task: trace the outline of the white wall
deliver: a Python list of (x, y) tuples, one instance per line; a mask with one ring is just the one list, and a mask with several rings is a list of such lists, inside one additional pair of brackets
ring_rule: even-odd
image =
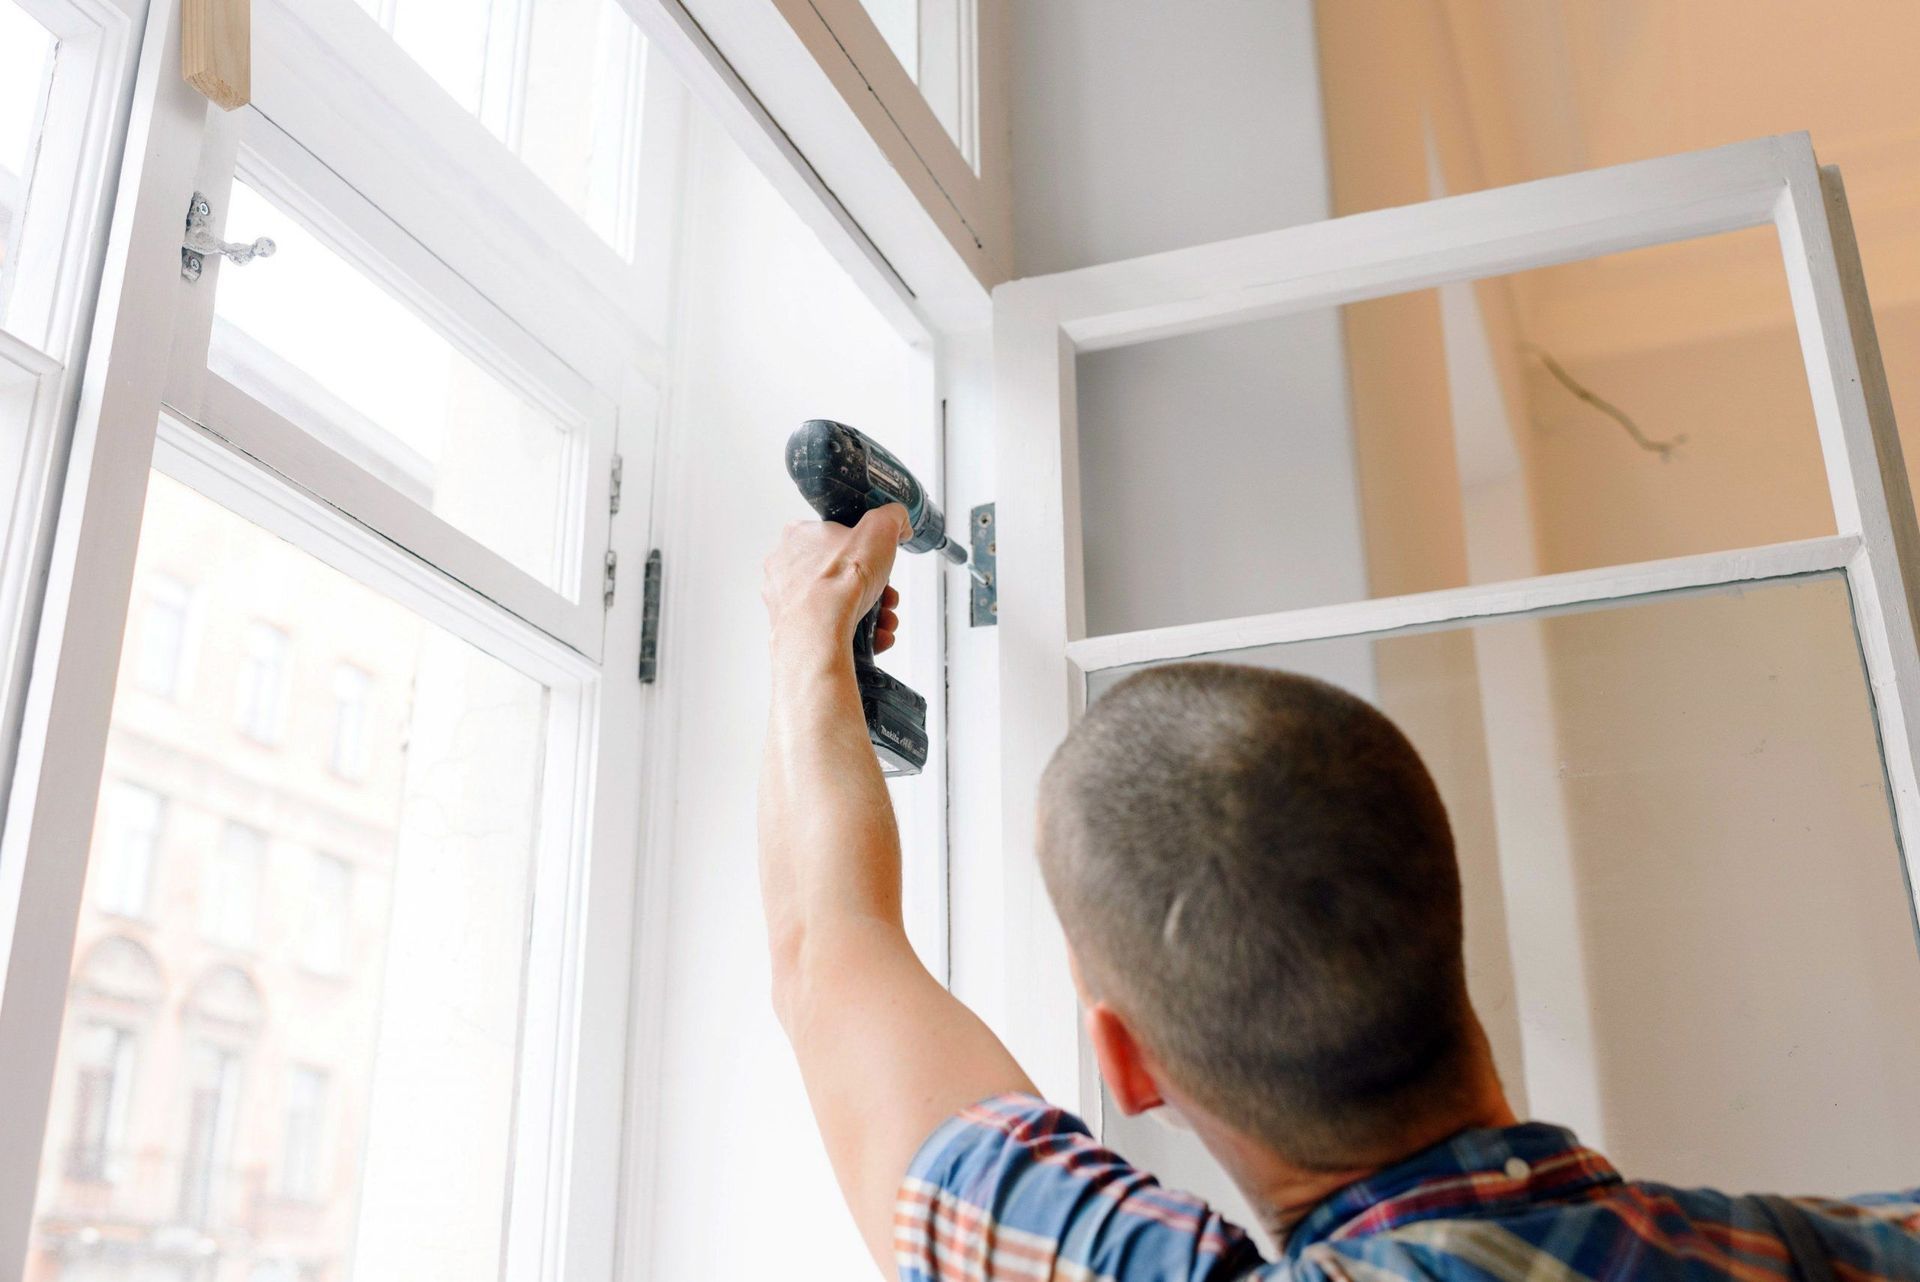
[[(915, 436), (928, 417), (915, 355), (880, 318), (770, 186), (710, 121), (691, 124), (681, 300), (663, 496), (666, 597), (658, 697), (675, 699), (677, 731), (669, 741), (676, 781), (668, 824), (662, 1016), (656, 1062), (635, 1067), (655, 1075), (660, 1108), (652, 1174), (634, 1189), (642, 1217), (628, 1251), (644, 1277), (692, 1279), (760, 1275), (839, 1280), (872, 1274), (831, 1175), (790, 1051), (768, 1003), (768, 959), (758, 892), (754, 827), (755, 781), (769, 689), (759, 567), (786, 522), (809, 515), (782, 466), (783, 441), (805, 417), (834, 417), (871, 430), (917, 469), (931, 464), (927, 442)], [(933, 626), (930, 594), (908, 590), (906, 628)], [(928, 694), (928, 673), (901, 673)], [(925, 778), (899, 787), (933, 787)]]

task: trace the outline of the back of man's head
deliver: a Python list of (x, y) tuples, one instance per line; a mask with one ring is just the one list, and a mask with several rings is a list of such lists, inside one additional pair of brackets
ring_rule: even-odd
[(1210, 663), (1167, 666), (1130, 677), (1094, 704), (1055, 755), (1041, 787), (1041, 858), (1046, 881), (1089, 989), (1119, 1012), (1175, 1083), (1216, 1117), (1302, 1167), (1337, 1170), (1390, 1161), (1462, 1102), (1475, 1086), (1477, 1034), (1465, 993), (1458, 872), (1444, 807), (1417, 753), (1393, 724), (1368, 704), (1317, 680), (1262, 669)]

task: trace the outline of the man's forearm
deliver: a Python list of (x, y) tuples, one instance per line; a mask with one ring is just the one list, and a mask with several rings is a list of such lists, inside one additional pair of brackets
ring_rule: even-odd
[(761, 783), (760, 838), (765, 909), (776, 949), (795, 949), (854, 918), (900, 926), (900, 855), (897, 830), (884, 780), (867, 737), (848, 641), (840, 639), (831, 626), (794, 621), (794, 631), (775, 637), (771, 715)]
[(856, 612), (880, 603), (879, 649), (897, 625), (884, 584), (895, 544), (909, 533), (903, 508), (869, 512), (858, 527), (794, 526), (769, 561), (767, 595), (773, 623), (772, 700), (760, 792), (761, 877), (773, 959), (774, 1001), (791, 1043), (835, 1173), (876, 1263), (891, 1272), (894, 1200), (910, 1157), (936, 1125), (960, 1107), (991, 1094), (1032, 1087), (995, 1037), (926, 970), (908, 942), (901, 915), (899, 838), (887, 790), (867, 734), (850, 652)]

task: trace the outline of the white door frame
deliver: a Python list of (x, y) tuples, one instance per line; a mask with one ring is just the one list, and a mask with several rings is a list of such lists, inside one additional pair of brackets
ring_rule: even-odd
[[(1001, 1032), (1045, 1094), (1096, 1112), (1099, 1089), (1081, 1058), (1077, 1013), (1060, 932), (1034, 862), (1035, 792), (1044, 764), (1081, 709), (1089, 672), (1286, 641), (1386, 634), (1458, 620), (1525, 617), (1571, 606), (1827, 571), (1846, 573), (1910, 889), (1920, 878), (1920, 658), (1915, 629), (1920, 538), (1839, 172), (1819, 167), (1806, 134), (1793, 134), (1388, 209), (1006, 284), (994, 292), (1000, 603), (1001, 754), (997, 765), (1005, 865), (1000, 938), (967, 941), (1009, 957)], [(1076, 354), (1770, 223), (1778, 230), (1838, 531), (1833, 537), (1516, 581), (1098, 637), (1085, 636), (1075, 383)]]

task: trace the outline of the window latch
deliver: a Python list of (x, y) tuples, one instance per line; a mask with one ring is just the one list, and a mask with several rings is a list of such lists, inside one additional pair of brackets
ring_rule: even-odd
[(211, 226), (212, 209), (209, 200), (196, 190), (191, 199), (182, 246), (182, 277), (190, 282), (197, 282), (203, 273), (205, 257), (211, 254), (221, 255), (237, 266), (246, 264), (257, 258), (271, 257), (278, 247), (271, 238), (261, 237), (250, 243), (226, 242), (214, 235)]

